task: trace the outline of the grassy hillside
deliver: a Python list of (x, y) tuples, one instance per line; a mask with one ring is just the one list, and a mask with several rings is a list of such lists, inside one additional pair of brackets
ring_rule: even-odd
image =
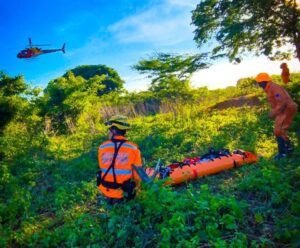
[[(114, 109), (93, 98), (94, 104), (86, 105), (77, 117), (75, 123), (70, 120), (67, 134), (57, 134), (53, 128), (47, 129), (47, 120), (33, 114), (24, 122), (16, 119), (8, 124), (2, 134), (1, 141), (4, 157), (1, 162), (0, 175), (1, 200), (0, 205), (0, 247), (7, 247), (149, 247), (298, 247), (300, 243), (300, 179), (300, 152), (298, 136), (300, 117), (298, 112), (290, 132), (296, 147), (293, 157), (274, 162), (272, 158), (277, 150), (275, 140), (272, 133), (273, 122), (268, 119), (269, 107), (265, 100), (264, 93), (259, 89), (232, 87), (224, 90), (210, 91), (199, 89), (192, 93), (193, 99), (181, 101), (161, 99), (158, 113), (141, 115), (134, 112), (130, 106), (136, 104), (132, 96), (127, 98), (127, 110), (133, 126), (127, 137), (139, 145), (146, 166), (153, 166), (159, 158), (167, 165), (173, 161), (180, 161), (185, 157), (205, 154), (209, 147), (219, 148), (242, 149), (257, 153), (261, 157), (258, 163), (196, 180), (176, 187), (163, 187), (159, 181), (150, 186), (144, 186), (137, 198), (125, 204), (114, 207), (106, 206), (95, 185), (95, 174), (97, 170), (97, 147), (106, 137), (106, 130), (102, 124), (104, 111), (117, 111), (117, 103)], [(250, 93), (260, 99), (262, 103), (257, 106), (219, 109), (213, 107), (224, 101)], [(288, 89), (295, 99), (300, 100), (298, 75)], [(120, 105), (124, 105), (125, 100), (119, 99)]]

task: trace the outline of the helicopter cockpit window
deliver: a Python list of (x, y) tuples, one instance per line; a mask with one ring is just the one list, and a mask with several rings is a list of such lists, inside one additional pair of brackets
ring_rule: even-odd
[(26, 50), (22, 50), (20, 53), (20, 54), (25, 55), (29, 54), (28, 53), (28, 51)]

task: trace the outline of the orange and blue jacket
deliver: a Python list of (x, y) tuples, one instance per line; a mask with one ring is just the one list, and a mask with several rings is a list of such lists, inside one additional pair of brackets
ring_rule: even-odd
[(293, 106), (297, 106), (297, 105), (292, 99), (285, 89), (282, 87), (272, 82), (268, 82), (266, 86), (265, 91), (267, 94), (267, 98), (271, 106), (272, 110), (272, 115), (275, 117), (282, 113), (285, 109), (286, 107)]
[[(132, 179), (140, 183), (140, 178), (136, 172), (131, 165), (142, 166), (142, 163), (140, 151), (138, 147), (135, 143), (129, 141), (123, 136), (115, 136), (114, 138), (118, 147), (120, 145), (120, 141), (124, 141), (119, 150), (115, 162), (114, 167), (116, 183), (121, 184), (128, 180)], [(111, 165), (114, 156), (115, 150), (115, 144), (112, 140), (108, 140), (100, 145), (98, 151), (98, 158), (99, 166), (102, 172), (102, 177), (107, 172), (105, 177), (105, 181), (112, 183), (114, 182), (114, 178), (113, 169), (108, 170)], [(101, 183), (98, 187), (101, 192), (107, 197), (112, 198), (122, 199), (124, 193), (122, 189), (120, 188), (115, 189), (106, 187)]]

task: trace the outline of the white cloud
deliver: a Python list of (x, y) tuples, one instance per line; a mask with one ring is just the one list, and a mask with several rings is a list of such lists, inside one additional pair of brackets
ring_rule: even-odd
[(145, 77), (144, 75), (132, 74), (131, 75), (122, 77), (122, 78), (125, 82), (124, 86), (127, 90), (131, 92), (136, 91), (142, 91), (147, 90), (150, 86), (151, 82), (149, 78)]
[[(246, 60), (236, 65), (228, 63), (220, 63), (216, 65), (211, 66), (209, 69), (205, 69), (198, 72), (194, 73), (191, 80), (193, 86), (197, 87), (208, 86), (209, 89), (213, 89), (222, 88), (229, 86), (235, 86), (238, 80), (242, 78), (248, 77), (252, 77), (256, 76), (259, 72), (266, 72), (270, 74), (281, 74), (280, 63), (281, 65), (282, 61), (271, 61), (264, 57), (259, 57)], [(300, 72), (300, 65), (298, 59), (294, 59), (287, 62), (290, 72)]]
[(195, 9), (197, 4), (199, 4), (200, 1), (198, 0), (166, 0), (166, 4), (168, 4), (176, 6), (184, 7), (188, 7), (192, 9)]
[(86, 61), (91, 62), (95, 60), (99, 60), (100, 57), (101, 59), (101, 55), (108, 45), (106, 42), (104, 42), (102, 37), (92, 36), (94, 37), (90, 37), (84, 45), (76, 49), (74, 47), (70, 52), (66, 53), (66, 57), (73, 60), (78, 58), (82, 61)]
[(191, 9), (197, 5), (191, 3), (197, 1), (190, 1), (183, 3), (178, 0), (167, 0), (162, 4), (153, 6), (143, 12), (128, 17), (110, 26), (109, 29), (121, 43), (133, 43), (135, 42), (152, 43), (156, 45), (169, 46), (187, 41), (191, 41), (193, 38), (193, 30), (190, 24), (191, 22)]
[[(117, 71), (126, 82), (125, 86), (129, 91), (138, 90), (146, 90), (149, 86), (149, 82), (143, 79), (144, 75), (142, 77), (129, 70), (130, 66), (136, 63), (141, 58), (156, 52), (163, 52), (194, 53), (196, 49), (196, 45), (193, 41), (193, 29), (191, 25), (191, 10), (195, 8), (198, 1), (194, 0), (188, 0), (184, 1), (176, 0), (153, 1), (152, 5), (134, 15), (131, 15), (107, 27), (101, 26), (100, 20), (93, 15), (87, 18), (84, 13), (85, 24), (92, 19), (99, 25), (99, 30), (88, 38), (85, 39), (85, 44), (77, 48), (73, 48), (67, 44), (67, 53), (64, 55), (66, 59), (68, 69), (72, 68), (80, 64), (104, 64), (117, 70)], [(83, 27), (77, 22), (69, 22), (73, 25), (66, 25), (62, 28), (58, 28), (58, 32), (64, 32), (67, 30), (72, 30)], [(110, 33), (103, 32), (106, 28)], [(134, 43), (134, 48), (130, 46)], [(122, 74), (129, 75), (124, 77)]]

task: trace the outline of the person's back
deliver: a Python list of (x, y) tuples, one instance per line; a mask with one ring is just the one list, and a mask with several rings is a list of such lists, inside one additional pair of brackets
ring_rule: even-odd
[[(123, 186), (118, 187), (119, 185), (123, 185), (125, 181), (126, 182), (130, 181), (133, 177), (138, 180), (138, 177), (134, 177), (134, 173), (132, 169), (132, 165), (141, 165), (141, 161), (140, 152), (138, 148), (134, 143), (127, 141), (124, 136), (117, 136), (112, 140), (106, 141), (100, 145), (99, 149), (98, 158), (101, 171), (104, 176), (107, 171), (107, 174), (99, 188), (106, 197), (119, 199), (123, 198), (124, 194)], [(116, 158), (114, 163), (114, 169), (109, 169), (112, 162), (113, 158), (115, 152), (118, 147), (120, 147)], [(115, 174), (116, 184), (114, 182), (114, 176)]]
[(128, 141), (125, 136), (126, 132), (129, 128), (129, 124), (127, 122), (127, 118), (122, 116), (115, 116), (110, 119), (110, 121), (106, 122), (109, 132), (109, 139), (101, 144), (98, 151), (98, 160), (101, 173), (100, 177), (101, 177), (100, 183), (98, 186), (99, 190), (109, 199), (117, 200), (121, 200), (125, 198), (130, 199), (134, 197), (135, 193), (136, 182), (140, 180), (137, 174), (133, 169), (132, 165), (138, 166), (142, 166), (140, 151), (135, 143)]
[(284, 88), (277, 84), (272, 82), (269, 82), (265, 88), (266, 89), (264, 89), (267, 95), (268, 100), (273, 110), (273, 113), (274, 117), (286, 107), (286, 106), (291, 105), (296, 105), (296, 104)]

